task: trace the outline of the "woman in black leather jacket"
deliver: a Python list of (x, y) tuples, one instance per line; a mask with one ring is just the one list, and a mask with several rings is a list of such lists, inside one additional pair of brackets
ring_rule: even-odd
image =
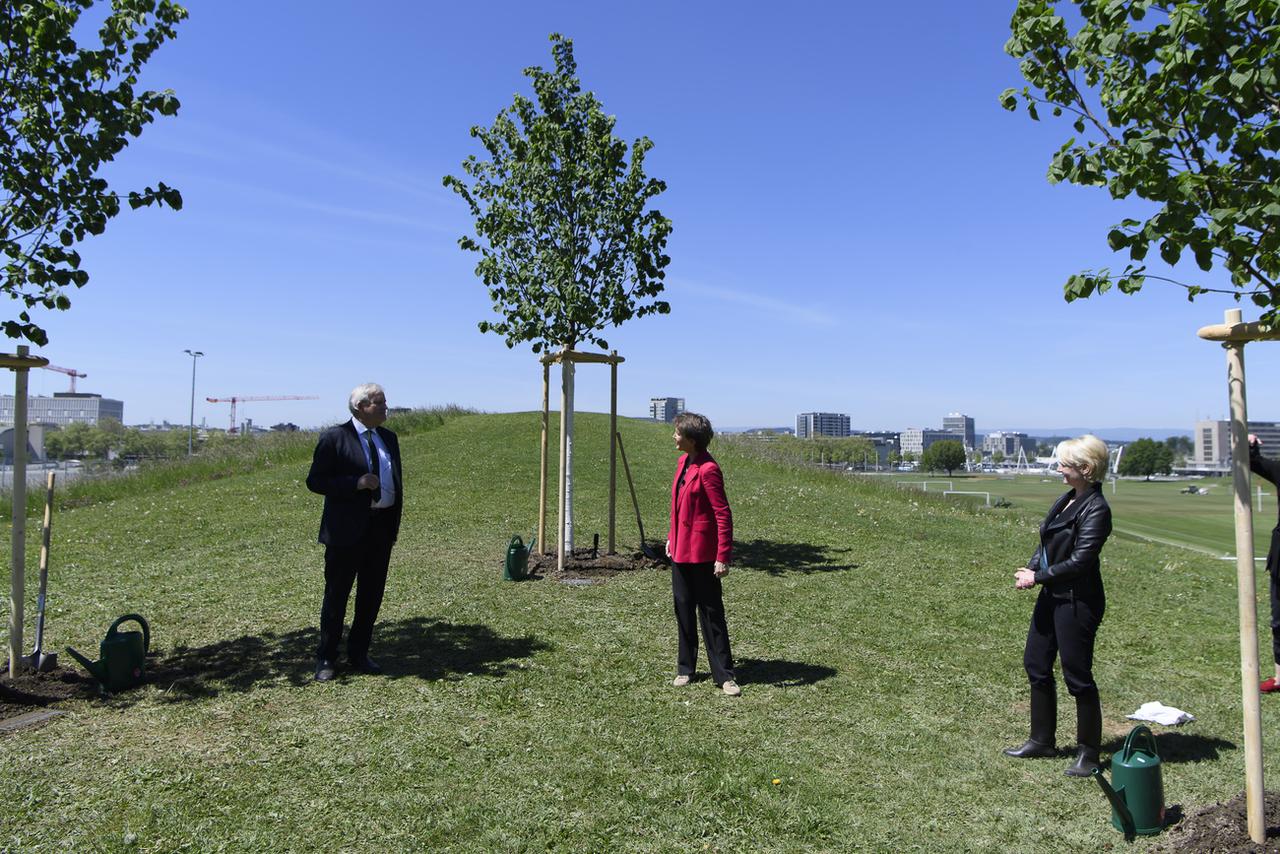
[(1102, 729), (1100, 698), (1092, 672), (1094, 641), (1106, 607), (1100, 569), (1099, 553), (1112, 530), (1111, 511), (1102, 492), (1101, 479), (1106, 475), (1109, 459), (1107, 446), (1095, 436), (1087, 435), (1060, 443), (1057, 449), (1060, 473), (1072, 489), (1057, 500), (1040, 526), (1040, 544), (1026, 566), (1015, 571), (1016, 589), (1041, 588), (1034, 607), (1024, 653), (1024, 665), (1030, 684), (1031, 735), (1023, 745), (1003, 751), (1016, 758), (1048, 757), (1056, 754), (1056, 692), (1053, 672), (1054, 658), (1060, 656), (1064, 679), (1077, 707), (1077, 757), (1065, 774), (1087, 778), (1098, 766)]
[[(1270, 693), (1280, 691), (1280, 522), (1272, 532), (1266, 567), (1270, 580), (1271, 627), (1273, 643), (1273, 656), (1276, 662), (1275, 676), (1264, 680), (1260, 686), (1261, 693)], [(1280, 487), (1280, 462), (1264, 457), (1261, 452), (1261, 444), (1256, 435), (1250, 434), (1248, 438), (1250, 450), (1250, 467), (1252, 472)]]

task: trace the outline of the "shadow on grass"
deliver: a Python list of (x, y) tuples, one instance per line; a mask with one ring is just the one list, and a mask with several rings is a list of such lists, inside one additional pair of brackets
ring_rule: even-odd
[(768, 684), (783, 687), (795, 687), (813, 684), (836, 675), (837, 671), (833, 667), (783, 660), (766, 660), (745, 658), (735, 661), (735, 673), (740, 683), (747, 684)]
[(829, 547), (802, 543), (790, 543), (756, 539), (748, 542), (735, 541), (733, 550), (735, 563), (744, 568), (760, 570), (775, 576), (790, 572), (806, 573), (844, 571), (858, 569), (858, 564), (840, 563), (834, 555), (850, 552), (849, 548), (834, 549)]
[[(1155, 735), (1156, 748), (1161, 760), (1164, 764), (1206, 761), (1219, 759), (1220, 752), (1238, 750), (1236, 743), (1221, 738), (1190, 733), (1174, 732), (1162, 732)], [(1113, 754), (1112, 759), (1123, 749), (1124, 737), (1117, 737), (1109, 740), (1102, 745), (1103, 752)], [(1134, 742), (1139, 745), (1145, 745), (1145, 739)]]
[[(310, 627), (280, 634), (270, 632), (223, 641), (200, 647), (178, 647), (148, 663), (148, 682), (163, 688), (171, 701), (208, 698), (230, 691), (250, 691), (259, 683), (284, 679), (298, 687), (312, 682), (318, 630)], [(339, 663), (338, 678), (396, 678), (446, 679), (462, 675), (501, 676), (517, 667), (515, 662), (549, 647), (533, 636), (502, 637), (483, 624), (454, 624), (431, 618), (416, 618), (379, 623), (375, 629), (373, 653), (386, 672), (380, 677), (363, 677)], [(127, 693), (116, 696), (117, 701), (127, 699)]]

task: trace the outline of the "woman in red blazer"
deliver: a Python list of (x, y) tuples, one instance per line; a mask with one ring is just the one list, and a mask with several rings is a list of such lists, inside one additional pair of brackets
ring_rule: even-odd
[(678, 673), (673, 682), (677, 687), (688, 684), (695, 671), (698, 648), (697, 623), (701, 622), (702, 632), (714, 681), (731, 697), (741, 694), (735, 678), (722, 596), (721, 578), (728, 572), (733, 539), (732, 518), (719, 466), (706, 450), (714, 434), (709, 419), (694, 413), (682, 413), (674, 419), (676, 447), (683, 453), (678, 461), (672, 487), (670, 526), (665, 550), (673, 563), (672, 577), (674, 602), (678, 629)]

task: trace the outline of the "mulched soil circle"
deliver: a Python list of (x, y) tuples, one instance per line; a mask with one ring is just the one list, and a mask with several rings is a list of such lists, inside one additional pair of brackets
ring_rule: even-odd
[(1264, 799), (1264, 819), (1266, 826), (1266, 843), (1254, 844), (1248, 834), (1245, 794), (1243, 792), (1232, 799), (1203, 808), (1191, 814), (1168, 830), (1160, 844), (1149, 850), (1163, 854), (1181, 854), (1185, 852), (1212, 852), (1216, 854), (1254, 854), (1258, 852), (1280, 852), (1280, 792), (1266, 792)]
[(97, 682), (74, 668), (60, 666), (44, 674), (25, 669), (12, 679), (8, 675), (0, 676), (0, 720), (16, 716), (41, 707), (55, 706), (64, 701), (75, 699), (91, 699), (97, 696)]
[(566, 555), (564, 571), (557, 570), (557, 555), (553, 552), (544, 555), (535, 553), (529, 556), (528, 573), (530, 579), (547, 578), (565, 583), (584, 582), (596, 583), (609, 577), (628, 572), (657, 569), (664, 567), (664, 563), (645, 557), (641, 552), (609, 555), (599, 553), (593, 556), (591, 548), (575, 549), (572, 555)]

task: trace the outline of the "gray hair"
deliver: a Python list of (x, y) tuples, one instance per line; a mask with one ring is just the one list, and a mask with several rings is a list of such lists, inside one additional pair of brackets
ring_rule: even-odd
[(361, 404), (369, 402), (373, 395), (380, 393), (385, 396), (385, 391), (378, 383), (365, 383), (355, 387), (351, 392), (349, 396), (349, 409), (352, 415), (357, 415)]

